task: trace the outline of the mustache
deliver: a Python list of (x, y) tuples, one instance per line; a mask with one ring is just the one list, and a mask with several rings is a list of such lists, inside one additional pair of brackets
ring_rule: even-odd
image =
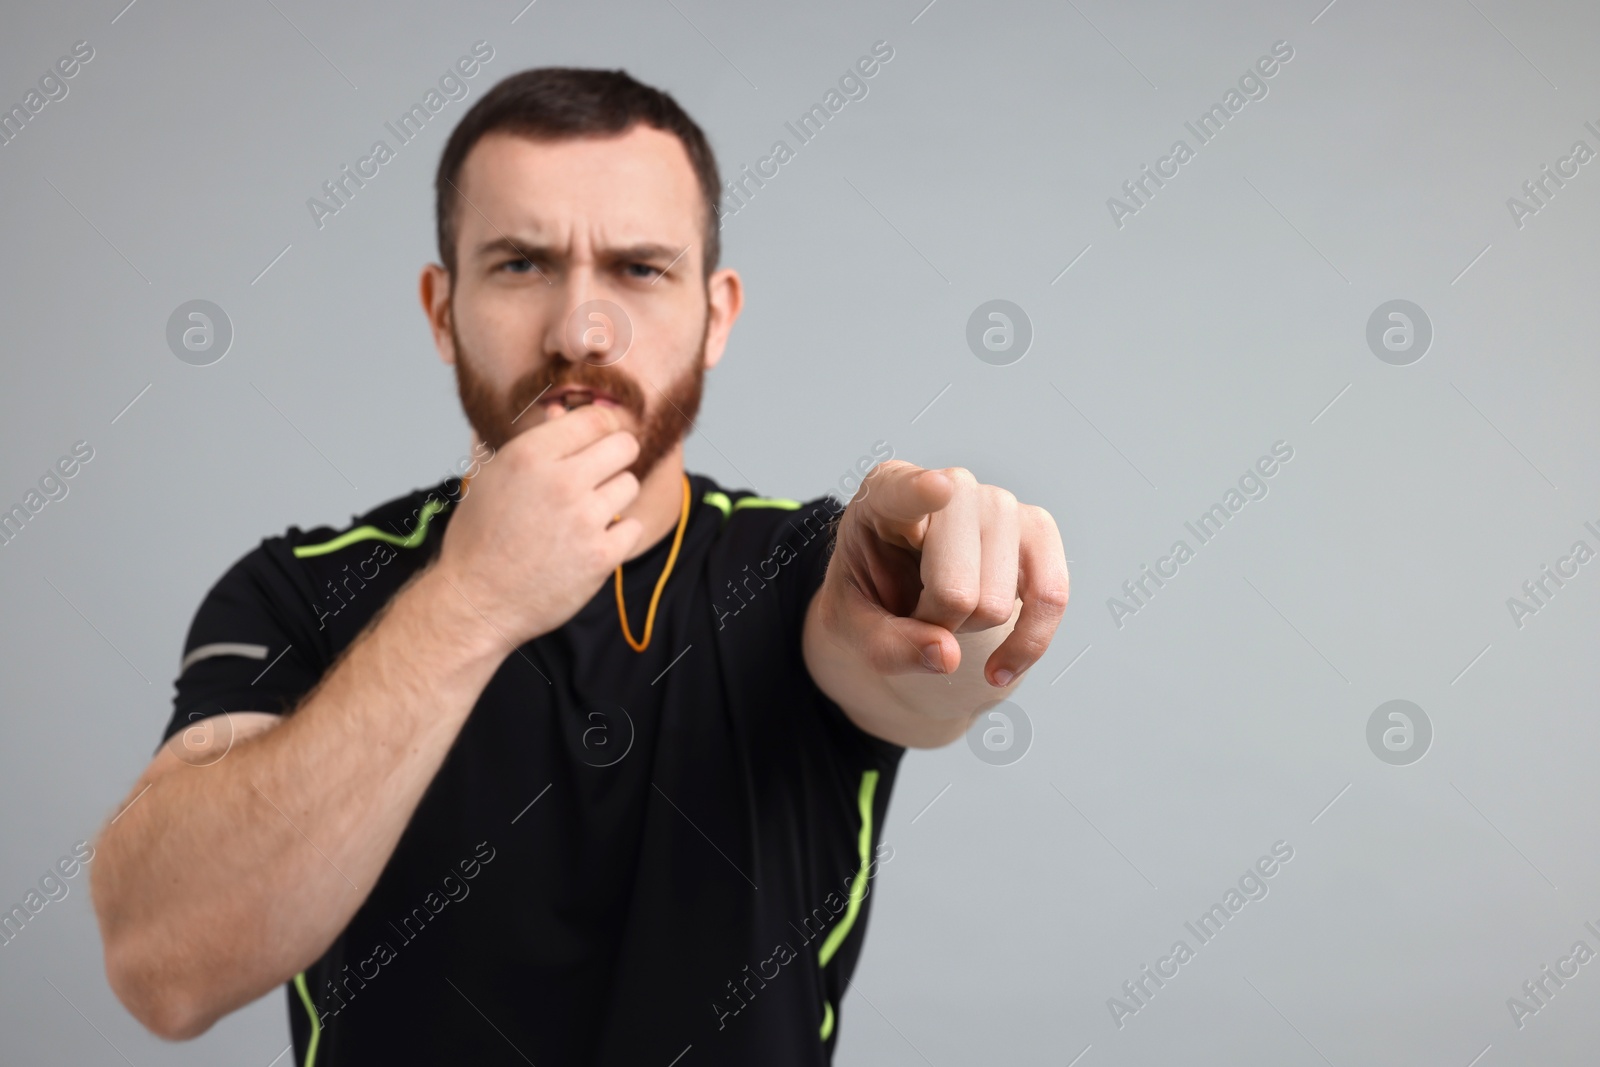
[(522, 412), (546, 392), (564, 386), (570, 385), (605, 393), (637, 418), (644, 419), (646, 399), (640, 387), (633, 379), (614, 370), (612, 366), (586, 363), (572, 363), (556, 360), (531, 371), (515, 382), (507, 393), (509, 417)]

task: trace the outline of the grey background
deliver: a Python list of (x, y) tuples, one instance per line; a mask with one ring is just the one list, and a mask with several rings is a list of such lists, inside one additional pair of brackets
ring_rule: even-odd
[[(628, 4), (511, 3), (358, 5), (339, 12), (296, 0), (9, 6), (0, 40), (0, 100), (9, 105), (80, 38), (97, 54), (0, 158), (5, 389), (0, 390), (0, 499), (9, 507), (79, 438), (94, 458), (0, 556), (0, 901), (8, 906), (115, 809), (160, 737), (185, 629), (202, 594), (234, 558), (288, 524), (332, 523), (442, 475), (468, 448), (467, 430), (414, 298), (418, 267), (433, 257), (430, 179), (448, 129), (492, 81), (533, 64), (616, 65), (673, 93), (709, 132), (727, 173), (753, 162), (879, 38), (896, 50), (877, 78), (724, 229), (725, 261), (743, 271), (751, 299), (710, 387), (689, 464), (729, 484), (797, 498), (826, 491), (879, 438), (921, 465), (962, 464), (1056, 515), (1072, 559), (1073, 601), (1053, 648), (1016, 696), (1035, 726), (1031, 752), (1011, 766), (987, 766), (963, 743), (907, 756), (893, 801), (865, 959), (841, 1013), (840, 1064), (1483, 1064), (1592, 1063), (1600, 1026), (1600, 965), (1592, 962), (1519, 1032), (1505, 1002), (1600, 920), (1595, 692), (1600, 563), (1591, 563), (1519, 630), (1504, 601), (1597, 521), (1596, 161), (1519, 231), (1504, 202), (1600, 120), (1592, 4), (1498, 0), (1189, 4), (911, 2), (764, 6), (684, 0)], [(288, 1042), (284, 997), (276, 991), (190, 1044), (168, 1046), (143, 1032), (107, 988), (84, 874), (0, 953), (0, 1043), (5, 1063), (268, 1064)], [(480, 38), (497, 53), (471, 88), (319, 232), (304, 203)], [(1280, 38), (1296, 56), (1136, 217), (1115, 228), (1105, 203)], [(1105, 603), (1280, 438), (1295, 457), (1138, 615), (1116, 628)], [(1296, 857), (1121, 1030), (1105, 1004), (1280, 838)], [(209, 368), (180, 363), (163, 340), (168, 314), (196, 297), (225, 307), (236, 329), (231, 353)], [(963, 341), (968, 314), (996, 297), (1026, 308), (1035, 332), (1027, 358), (1004, 368), (979, 362)], [(1420, 363), (1387, 366), (1364, 343), (1367, 315), (1396, 297), (1427, 309), (1436, 338)], [(1425, 708), (1436, 736), (1420, 763), (1386, 766), (1365, 745), (1367, 716), (1394, 697)]]

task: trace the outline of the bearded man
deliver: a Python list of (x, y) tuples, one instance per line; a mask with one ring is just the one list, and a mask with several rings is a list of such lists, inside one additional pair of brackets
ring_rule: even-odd
[(98, 842), (92, 883), (112, 988), (142, 1024), (167, 1039), (187, 1039), (281, 984), (287, 990), (296, 1061), (306, 1067), (408, 1063), (821, 1065), (832, 1060), (842, 1002), (865, 937), (871, 879), (893, 852), (879, 837), (903, 749), (946, 745), (1010, 692), (1047, 648), (1066, 606), (1069, 577), (1052, 517), (958, 468), (926, 470), (899, 459), (880, 464), (849, 504), (763, 497), (684, 471), (683, 442), (744, 301), (740, 275), (719, 265), (717, 165), (703, 133), (670, 97), (619, 72), (545, 67), (507, 77), (465, 115), (443, 151), (436, 182), (440, 262), (421, 271), (420, 299), (477, 439), (468, 475), (381, 505), (343, 530), (291, 528), (245, 555), (207, 594), (189, 630), (164, 743)]

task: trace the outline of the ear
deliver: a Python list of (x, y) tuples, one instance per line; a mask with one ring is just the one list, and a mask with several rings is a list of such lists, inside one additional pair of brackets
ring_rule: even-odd
[(451, 332), (451, 277), (440, 264), (431, 263), (424, 266), (419, 281), (419, 293), (421, 304), (432, 331), (435, 345), (442, 362), (453, 366), (456, 361), (456, 354)]
[(730, 268), (723, 268), (714, 272), (707, 281), (708, 307), (709, 318), (706, 335), (704, 365), (708, 371), (720, 361), (733, 326), (742, 308), (743, 302), (742, 280), (736, 271)]

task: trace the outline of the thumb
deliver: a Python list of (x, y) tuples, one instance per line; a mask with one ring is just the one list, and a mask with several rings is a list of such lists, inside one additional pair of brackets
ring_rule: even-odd
[(961, 659), (961, 647), (949, 629), (919, 619), (894, 616), (864, 594), (851, 582), (838, 599), (842, 602), (832, 628), (844, 645), (865, 656), (869, 664), (881, 674), (937, 673), (946, 674), (956, 671)]

